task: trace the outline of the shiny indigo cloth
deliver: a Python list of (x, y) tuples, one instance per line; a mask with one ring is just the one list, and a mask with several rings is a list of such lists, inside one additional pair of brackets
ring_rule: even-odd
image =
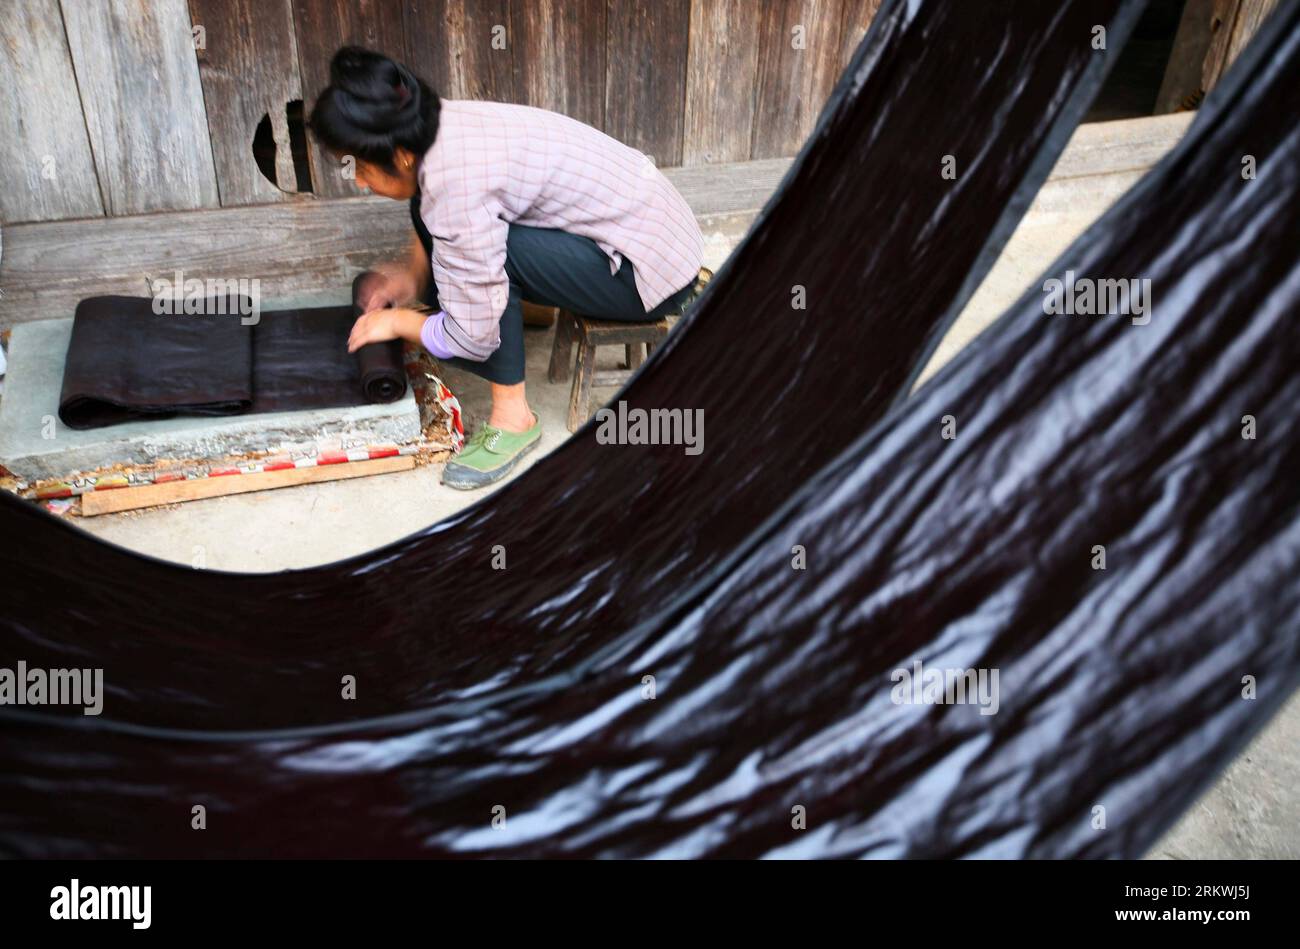
[[(1121, 856), (1141, 853), (1298, 682), (1300, 338), (1288, 319), (1300, 291), (1293, 236), (1300, 221), (1300, 133), (1290, 124), (1300, 88), (1300, 8), (1276, 15), (1211, 99), (1180, 148), (1061, 258), (1048, 276), (1151, 279), (1155, 304), (1145, 326), (1122, 317), (1047, 316), (1037, 287), (909, 401), (888, 414), (1023, 207), (1104, 70), (1082, 34), (1105, 21), (1114, 55), (1141, 4), (1017, 4), (1004, 20), (970, 4), (894, 2), (883, 9), (781, 191), (687, 319), (620, 396), (635, 406), (708, 407), (706, 452), (596, 444), (592, 425), (495, 496), (403, 542), (329, 567), (256, 577), (191, 571), (111, 548), (6, 497), (0, 505), (5, 575), (17, 581), (0, 628), (4, 652), (34, 665), (103, 666), (108, 693), (98, 719), (67, 710), (4, 710), (0, 760), (0, 848), (18, 855), (494, 855)], [(898, 704), (895, 675), (915, 664), (999, 671), (997, 707)], [(793, 397), (761, 399), (753, 380), (794, 377)], [(969, 177), (938, 186), (941, 155), (954, 153)], [(776, 361), (770, 342), (793, 331), (809, 348)], [(217, 833), (188, 830), (192, 805), (203, 804)], [(808, 310), (786, 309), (793, 283), (807, 287)], [(1243, 151), (1257, 159), (1257, 179), (1240, 178)], [(356, 676), (356, 700), (341, 697), (342, 677)], [(1258, 421), (1257, 438), (1241, 438), (1243, 415)]]
[[(704, 453), (688, 456), (681, 445), (625, 446), (598, 443), (594, 421), (522, 476), (473, 506), (390, 546), (329, 567), (270, 575), (202, 575), (113, 550), (59, 526), (47, 529), (60, 555), (47, 580), (57, 586), (71, 572), (87, 583), (84, 606), (45, 595), (8, 604), (16, 628), (66, 627), (75, 642), (110, 643), (121, 668), (105, 674), (123, 686), (112, 717), (159, 725), (254, 728), (318, 724), (393, 712), (537, 681), (568, 670), (696, 584), (716, 576), (720, 563), (806, 481), (861, 436), (907, 389), (1015, 225), (1094, 93), (1142, 4), (1109, 0), (1110, 51), (1099, 54), (1089, 41), (1101, 7), (1084, 1), (1051, 8), (1026, 0), (1002, 18), (963, 13), (961, 4), (885, 5), (779, 192), (682, 322), (614, 401), (704, 412)], [(110, 606), (136, 586), (178, 591), (144, 613)], [(383, 687), (360, 689), (355, 702), (339, 705), (336, 667)], [(14, 643), (53, 661), (68, 647), (34, 636)], [(942, 178), (942, 158), (952, 152), (961, 160), (956, 180)], [(246, 694), (283, 696), (273, 705), (247, 702)], [(83, 615), (113, 631), (107, 638), (93, 633)], [(506, 570), (493, 569), (497, 547), (504, 549)], [(791, 305), (800, 286), (806, 309)]]

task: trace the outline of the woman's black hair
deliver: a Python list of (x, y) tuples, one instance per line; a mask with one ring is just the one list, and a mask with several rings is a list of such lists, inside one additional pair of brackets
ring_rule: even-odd
[(330, 83), (316, 100), (308, 124), (319, 143), (332, 152), (351, 155), (394, 172), (395, 148), (402, 147), (419, 157), (434, 143), (438, 129), (441, 99), (431, 87), (402, 64), (383, 54), (355, 46), (338, 49), (330, 62)]

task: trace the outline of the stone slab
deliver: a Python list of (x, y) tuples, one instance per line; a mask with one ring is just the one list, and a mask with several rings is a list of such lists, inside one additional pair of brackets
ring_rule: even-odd
[(168, 458), (216, 458), (224, 455), (277, 449), (284, 444), (357, 436), (374, 443), (414, 441), (420, 435), (420, 415), (412, 390), (395, 403), (211, 418), (188, 417), (132, 422), (81, 432), (66, 427), (57, 416), (65, 360), (73, 322), (70, 318), (22, 324), (14, 328), (8, 347), (8, 366), (0, 409), (0, 463), (23, 480), (58, 477), (119, 464), (146, 464)]

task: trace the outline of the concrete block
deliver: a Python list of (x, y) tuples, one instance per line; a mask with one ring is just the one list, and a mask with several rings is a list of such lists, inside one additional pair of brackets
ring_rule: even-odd
[(64, 364), (72, 327), (71, 318), (23, 324), (14, 328), (9, 345), (9, 364), (0, 405), (0, 463), (24, 480), (64, 476), (117, 464), (145, 464), (169, 458), (213, 458), (236, 453), (273, 450), (285, 444), (354, 436), (370, 443), (407, 442), (420, 437), (419, 411), (412, 390), (395, 403), (215, 418), (186, 417), (133, 422), (87, 431), (70, 430), (57, 418)]

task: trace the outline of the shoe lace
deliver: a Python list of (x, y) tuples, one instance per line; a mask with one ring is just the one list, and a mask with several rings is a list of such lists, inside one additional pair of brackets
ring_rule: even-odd
[(466, 445), (466, 449), (477, 447), (484, 447), (490, 449), (494, 448), (500, 436), (500, 430), (487, 426), (483, 426), (472, 435)]

